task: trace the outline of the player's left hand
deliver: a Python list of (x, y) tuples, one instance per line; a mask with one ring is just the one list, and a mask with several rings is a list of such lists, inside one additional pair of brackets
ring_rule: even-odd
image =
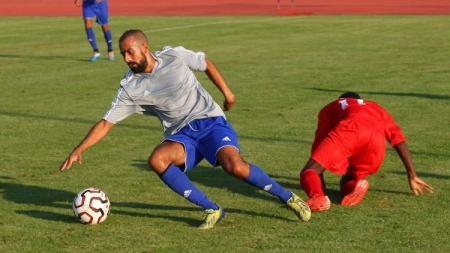
[(235, 102), (235, 98), (233, 94), (232, 96), (228, 96), (228, 98), (224, 100), (223, 107), (224, 111), (228, 111), (229, 110), (233, 107)]
[(413, 191), (415, 195), (421, 195), (427, 193), (433, 193), (433, 188), (424, 181), (418, 177), (415, 177), (411, 179), (410, 178), (409, 182), (411, 190)]
[(235, 102), (230, 102), (232, 103), (225, 101), (224, 102), (223, 107), (224, 111), (228, 111), (229, 110), (233, 107), (234, 103)]

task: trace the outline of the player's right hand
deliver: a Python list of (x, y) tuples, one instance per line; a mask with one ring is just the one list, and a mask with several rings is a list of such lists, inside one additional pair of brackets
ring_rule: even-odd
[(418, 177), (417, 176), (409, 180), (410, 187), (412, 191), (413, 191), (415, 195), (421, 195), (427, 193), (433, 193), (433, 188), (424, 181)]
[(70, 169), (72, 163), (76, 161), (77, 163), (81, 165), (82, 161), (82, 158), (81, 153), (71, 153), (66, 159), (60, 166), (59, 170), (64, 171), (62, 170)]

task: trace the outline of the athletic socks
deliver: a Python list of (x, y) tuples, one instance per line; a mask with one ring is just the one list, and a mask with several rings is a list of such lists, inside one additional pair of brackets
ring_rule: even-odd
[(91, 28), (87, 28), (86, 30), (87, 38), (91, 46), (95, 52), (98, 52), (98, 48), (96, 40), (94, 31), (92, 27)]
[(357, 184), (359, 180), (353, 179), (346, 178), (348, 179), (344, 180), (341, 180), (340, 185), (341, 191), (344, 196), (349, 194), (355, 189), (356, 185)]
[(249, 176), (245, 180), (246, 182), (258, 188), (268, 192), (273, 195), (278, 197), (284, 204), (292, 197), (292, 193), (286, 190), (280, 185), (271, 178), (262, 170), (258, 167), (256, 165), (250, 164), (250, 172)]
[(304, 190), (305, 192), (310, 198), (317, 194), (319, 196), (325, 196), (325, 195), (322, 188), (322, 180), (320, 176), (314, 170), (310, 169), (307, 169), (300, 173), (300, 188)]
[(114, 51), (113, 50), (113, 48), (112, 43), (113, 43), (111, 31), (109, 30), (104, 33), (104, 37), (107, 43), (108, 52)]
[[(189, 201), (206, 209), (212, 209), (217, 210), (218, 206), (213, 202), (209, 200), (207, 196), (196, 187), (192, 183), (186, 175), (182, 172), (180, 168), (172, 164), (171, 164), (167, 170), (160, 176), (161, 180), (175, 192), (189, 200)], [(277, 197), (285, 204), (292, 196), (292, 193), (285, 189), (266, 174), (265, 172), (255, 165), (250, 164), (250, 174), (244, 181)], [(320, 178), (318, 177), (320, 183)]]
[(217, 210), (220, 208), (216, 204), (209, 200), (208, 197), (195, 186), (192, 183), (186, 175), (182, 172), (180, 168), (172, 164), (168, 168), (160, 177), (162, 181), (174, 191), (187, 199), (191, 202), (202, 207), (206, 210), (207, 209), (212, 209)]

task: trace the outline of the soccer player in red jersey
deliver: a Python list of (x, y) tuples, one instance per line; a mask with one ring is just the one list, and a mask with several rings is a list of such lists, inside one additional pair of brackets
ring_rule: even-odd
[(340, 187), (344, 197), (341, 202), (341, 206), (351, 206), (356, 205), (363, 199), (369, 187), (366, 177), (376, 173), (384, 160), (387, 140), (397, 152), (405, 167), (411, 190), (417, 195), (433, 192), (433, 188), (417, 176), (406, 141), (402, 131), (388, 111), (373, 101), (362, 100), (356, 92), (346, 92), (338, 99), (328, 104), (318, 113), (318, 125), (311, 151), (311, 157), (300, 173), (300, 187), (305, 191), (309, 198), (306, 202), (310, 207), (312, 211), (324, 211), (329, 209), (331, 204), (329, 199), (324, 192), (325, 183), (323, 179), (323, 172), (327, 170), (333, 173), (342, 175)]

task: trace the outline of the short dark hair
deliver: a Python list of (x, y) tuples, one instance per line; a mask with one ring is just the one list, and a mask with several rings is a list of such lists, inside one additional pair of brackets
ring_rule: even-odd
[(137, 40), (143, 43), (147, 43), (148, 45), (148, 41), (146, 36), (142, 30), (136, 29), (132, 29), (125, 31), (122, 35), (119, 40), (119, 44), (125, 39), (131, 36), (135, 38)]
[(354, 92), (346, 92), (342, 94), (339, 98), (350, 98), (361, 99), (360, 95), (358, 93)]

